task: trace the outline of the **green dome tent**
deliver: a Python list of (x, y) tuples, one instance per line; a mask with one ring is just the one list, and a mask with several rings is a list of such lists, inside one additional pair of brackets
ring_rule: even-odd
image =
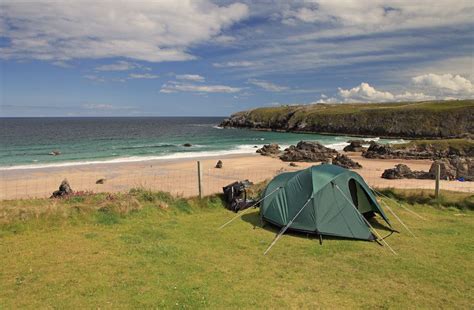
[(264, 198), (260, 205), (260, 215), (262, 220), (281, 227), (287, 226), (293, 230), (318, 234), (366, 240), (375, 240), (376, 238), (372, 233), (369, 225), (364, 217), (374, 213), (378, 214), (390, 225), (389, 221), (370, 189), (361, 176), (354, 172), (335, 165), (324, 164), (317, 166), (313, 166), (300, 171), (284, 173), (277, 176), (270, 182), (262, 195)]

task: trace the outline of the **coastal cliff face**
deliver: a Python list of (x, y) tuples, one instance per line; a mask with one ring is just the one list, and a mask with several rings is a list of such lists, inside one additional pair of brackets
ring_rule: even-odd
[(362, 104), (324, 104), (302, 105), (261, 108), (236, 113), (221, 123), (222, 127), (249, 128), (254, 129), (299, 132), (308, 132), (389, 137), (428, 138), (451, 138), (468, 136), (474, 134), (474, 100), (454, 100), (448, 101), (406, 103)]

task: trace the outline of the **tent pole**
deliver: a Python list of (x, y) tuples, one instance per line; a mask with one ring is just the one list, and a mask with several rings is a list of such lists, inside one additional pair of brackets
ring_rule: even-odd
[(347, 197), (344, 192), (340, 189), (338, 185), (332, 182), (331, 182), (341, 193), (343, 196), (350, 204), (356, 211), (358, 213), (359, 213), (362, 218), (365, 222), (371, 229), (375, 234), (377, 238), (378, 238), (396, 255), (398, 255), (393, 249), (379, 234), (373, 227), (357, 209), (352, 202)]
[(404, 223), (395, 213), (388, 205), (387, 203), (386, 203), (382, 200), (383, 203), (387, 208), (394, 216), (407, 231), (415, 238), (418, 238), (415, 235)]
[(275, 238), (270, 245), (266, 250), (263, 255), (266, 255), (269, 251), (276, 243), (286, 231), (290, 226), (303, 210), (311, 199), (312, 199), (312, 195), (305, 203), (302, 208), (298, 211), (294, 218), (284, 227), (283, 227)]
[(319, 242), (321, 246), (323, 242), (322, 236), (323, 235), (319, 234)]
[(222, 229), (223, 228), (239, 217), (240, 217), (248, 212), (251, 208), (255, 206), (263, 200), (275, 192), (283, 187), (279, 186), (281, 187), (278, 187), (270, 193), (264, 197), (262, 198), (251, 206), (246, 209), (248, 210), (244, 210), (246, 211), (240, 213), (235, 216), (230, 220), (218, 228), (218, 230)]
[(417, 213), (404, 206), (400, 203), (389, 197), (376, 190), (373, 188), (371, 188), (372, 190), (380, 196), (382, 196), (390, 200), (396, 204), (403, 208), (409, 212), (423, 220), (425, 220), (427, 219), (423, 217)]

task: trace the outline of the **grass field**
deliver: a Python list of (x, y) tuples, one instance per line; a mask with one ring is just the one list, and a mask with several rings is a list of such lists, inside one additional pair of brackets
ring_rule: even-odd
[[(402, 202), (427, 220), (422, 220), (396, 205), (387, 201), (419, 238), (413, 238), (391, 217), (400, 234), (393, 234), (385, 240), (398, 252), (397, 256), (373, 242), (325, 238), (322, 247), (314, 237), (300, 234), (286, 234), (266, 256), (261, 255), (274, 237), (277, 230), (271, 227), (259, 227), (257, 211), (252, 211), (222, 230), (216, 229), (235, 214), (224, 209), (218, 196), (200, 200), (194, 199), (176, 199), (164, 194), (138, 190), (124, 195), (81, 195), (62, 200), (2, 201), (0, 208), (0, 308), (148, 308), (155, 307), (178, 308), (355, 308), (473, 308), (474, 261), (473, 211)], [(379, 233), (385, 236), (389, 233), (380, 228)]]

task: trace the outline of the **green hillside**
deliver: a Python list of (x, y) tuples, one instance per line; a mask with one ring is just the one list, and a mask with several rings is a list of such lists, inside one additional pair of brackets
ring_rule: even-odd
[(223, 127), (237, 127), (270, 130), (278, 130), (300, 132), (309, 132), (390, 137), (425, 138), (452, 138), (459, 137), (474, 133), (474, 100), (454, 100), (450, 101), (435, 101), (402, 103), (354, 104), (326, 104), (298, 105), (275, 107), (264, 107), (236, 113), (222, 123)]

